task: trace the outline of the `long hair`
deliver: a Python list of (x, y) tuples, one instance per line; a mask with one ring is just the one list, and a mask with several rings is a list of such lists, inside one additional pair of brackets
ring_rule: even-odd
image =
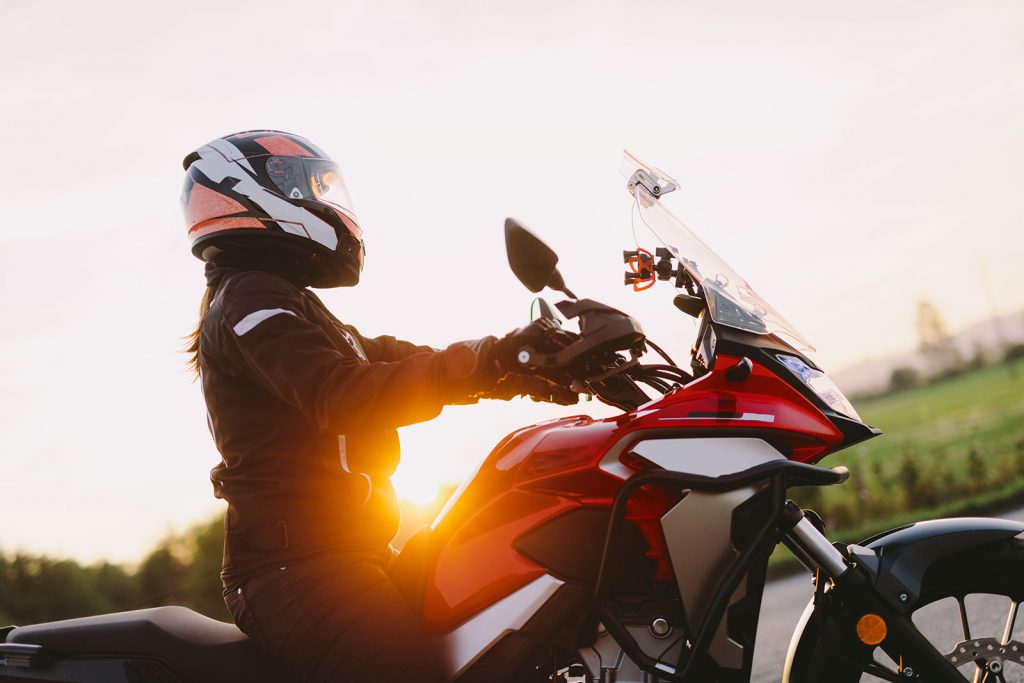
[(210, 307), (210, 304), (214, 296), (215, 290), (214, 286), (207, 286), (201, 298), (199, 309), (199, 318), (197, 323), (193, 330), (186, 338), (188, 345), (184, 351), (189, 355), (187, 363), (195, 378), (199, 377), (200, 368), (199, 361), (201, 333), (203, 324)]

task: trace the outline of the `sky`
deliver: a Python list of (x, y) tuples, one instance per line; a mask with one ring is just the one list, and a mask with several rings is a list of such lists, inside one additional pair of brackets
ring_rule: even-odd
[[(636, 295), (621, 285), (620, 249), (634, 247), (628, 195), (618, 169), (625, 148), (680, 180), (671, 208), (813, 342), (827, 370), (914, 346), (913, 315), (919, 298), (934, 300), (953, 330), (991, 315), (981, 273), (989, 280), (999, 314), (1024, 308), (1018, 272), (1024, 255), (1024, 6), (1016, 2), (729, 2), (349, 1), (342, 3), (185, 2), (23, 3), (0, 0), (0, 113), (6, 162), (0, 164), (0, 286), (4, 301), (0, 356), (0, 495), (12, 520), (0, 533), (0, 547), (79, 558), (136, 561), (164, 534), (210, 518), (223, 505), (213, 498), (207, 475), (219, 458), (206, 431), (202, 397), (184, 368), (183, 337), (194, 323), (203, 283), (202, 264), (190, 255), (178, 204), (184, 155), (213, 138), (250, 128), (277, 128), (310, 137), (341, 164), (366, 236), (367, 260), (362, 285), (320, 294), (339, 317), (367, 334), (389, 334), (435, 346), (510, 330), (526, 322), (532, 297), (507, 270), (501, 229), (505, 216), (515, 216), (552, 245), (571, 289), (636, 314), (654, 340), (678, 357), (686, 357), (694, 327), (672, 307), (667, 285)], [(523, 424), (572, 412), (612, 414), (597, 403), (569, 409), (518, 401), (452, 408), (431, 422), (402, 430), (404, 457), (395, 482), (411, 497), (469, 474), (501, 436)]]

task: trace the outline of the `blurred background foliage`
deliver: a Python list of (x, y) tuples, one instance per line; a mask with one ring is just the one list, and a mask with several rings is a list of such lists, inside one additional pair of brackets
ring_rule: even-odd
[[(134, 568), (104, 562), (85, 566), (71, 560), (21, 554), (7, 555), (0, 552), (0, 626), (33, 623), (165, 605), (183, 605), (215, 619), (232, 621), (221, 598), (220, 571), (223, 547), (223, 522), (219, 516), (209, 521), (165, 538)], [(434, 502), (422, 506), (402, 501), (402, 525), (394, 544), (400, 548), (413, 532), (432, 521), (455, 487), (447, 487)]]

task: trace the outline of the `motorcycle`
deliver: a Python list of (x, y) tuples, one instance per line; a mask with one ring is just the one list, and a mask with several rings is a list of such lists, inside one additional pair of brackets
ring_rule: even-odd
[[(640, 248), (625, 252), (626, 283), (639, 290), (664, 281), (676, 288), (674, 306), (698, 322), (688, 367), (680, 367), (645, 335), (638, 320), (609, 306), (573, 295), (557, 268), (558, 255), (511, 218), (504, 226), (509, 263), (517, 278), (535, 294), (549, 287), (567, 297), (553, 306), (538, 298), (538, 313), (554, 331), (551, 344), (519, 349), (520, 368), (591, 394), (623, 412), (607, 420), (578, 415), (524, 427), (503, 438), (432, 523), (408, 540), (391, 573), (445, 656), (451, 680), (461, 683), (512, 681), (574, 683), (749, 682), (769, 554), (781, 543), (813, 574), (813, 593), (791, 641), (783, 678), (786, 682), (882, 680), (893, 681), (1005, 681), (1010, 667), (1024, 667), (1024, 644), (1012, 639), (1018, 604), (1024, 599), (1024, 524), (994, 519), (953, 519), (918, 522), (849, 546), (828, 541), (820, 517), (787, 499), (790, 488), (839, 485), (849, 477), (846, 467), (818, 467), (821, 458), (881, 433), (863, 422), (841, 391), (810, 358), (810, 345), (788, 322), (669, 210), (662, 199), (679, 187), (672, 178), (626, 153), (623, 170), (636, 219), (663, 245), (652, 253)], [(0, 681), (35, 681), (201, 683), (216, 681), (284, 682), (290, 677), (232, 626), (178, 607), (164, 607), (0, 630)], [(972, 635), (964, 597), (975, 592), (1009, 597), (1011, 609), (1002, 634)], [(914, 616), (952, 598), (964, 636), (947, 649), (924, 635)], [(661, 356), (661, 363), (643, 363), (650, 350)]]

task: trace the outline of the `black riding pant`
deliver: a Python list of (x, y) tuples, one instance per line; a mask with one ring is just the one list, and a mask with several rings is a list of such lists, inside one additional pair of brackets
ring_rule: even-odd
[(250, 638), (308, 683), (380, 683), (384, 681), (400, 681), (404, 683), (440, 683), (443, 679), (437, 654), (419, 628), (418, 618), (384, 570), (391, 552), (374, 550), (333, 552), (272, 569), (225, 588), (225, 600), (236, 623)]

